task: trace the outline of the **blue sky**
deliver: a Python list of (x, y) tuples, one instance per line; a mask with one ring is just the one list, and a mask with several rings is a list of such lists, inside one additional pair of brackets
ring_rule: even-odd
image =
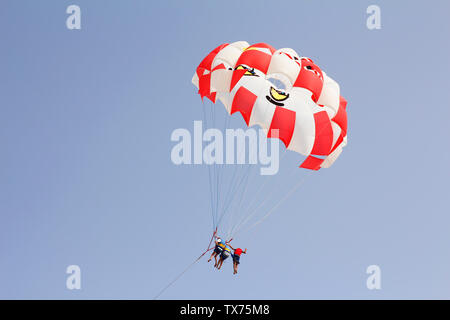
[[(310, 175), (303, 186), (259, 226), (241, 237), (236, 245), (248, 248), (236, 277), (228, 260), (220, 273), (202, 259), (160, 297), (166, 299), (450, 299), (449, 168), (449, 97), (448, 83), (450, 47), (447, 40), (449, 3), (445, 1), (235, 1), (76, 1), (2, 1), (0, 12), (1, 55), (0, 66), (0, 147), (0, 298), (53, 299), (151, 299), (201, 253), (212, 235), (207, 167), (203, 166), (175, 166), (170, 159), (172, 130), (179, 128), (192, 128), (194, 120), (202, 120), (202, 104), (190, 80), (200, 60), (220, 43), (237, 41), (266, 42), (277, 48), (290, 47), (313, 59), (340, 84), (342, 95), (348, 100), (349, 144), (333, 167)], [(291, 176), (287, 167), (300, 164), (297, 154), (287, 154), (273, 190), (287, 186), (306, 174), (300, 170)], [(65, 25), (67, 5), (79, 4), (82, 14), (82, 30), (68, 30)], [(79, 265), (82, 271), (82, 290), (70, 290), (65, 287), (67, 265)], [(382, 29), (370, 31), (366, 26), (366, 8), (372, 4), (380, 5)], [(366, 289), (366, 267), (379, 264), (382, 273), (381, 290)]]

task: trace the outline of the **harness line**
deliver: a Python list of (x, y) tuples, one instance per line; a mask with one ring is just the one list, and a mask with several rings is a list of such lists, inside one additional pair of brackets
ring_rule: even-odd
[(217, 228), (216, 228), (212, 236), (208, 245), (208, 248), (194, 261), (189, 265), (174, 279), (161, 290), (153, 299), (154, 300), (155, 300), (163, 293), (174, 283), (179, 279), (180, 279), (182, 275), (183, 275), (196, 263), (208, 252), (214, 248), (211, 248), (211, 244), (217, 232)]

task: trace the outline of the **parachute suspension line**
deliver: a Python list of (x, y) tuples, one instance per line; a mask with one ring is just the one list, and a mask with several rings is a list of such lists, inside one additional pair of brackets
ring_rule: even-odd
[(240, 179), (236, 179), (232, 188), (232, 192), (229, 195), (229, 196), (225, 202), (224, 205), (221, 216), (219, 221), (225, 216), (231, 206), (234, 205), (235, 200), (236, 196), (239, 192), (239, 191), (243, 189), (243, 182), (246, 181), (246, 177), (248, 177), (249, 171), (248, 169), (247, 169), (249, 165), (246, 165), (248, 166), (243, 167), (245, 171), (243, 174), (239, 174), (238, 177), (240, 176)]
[[(245, 179), (245, 175), (247, 171), (245, 165), (239, 165), (235, 166), (232, 174), (227, 175), (223, 169), (225, 165), (223, 162), (220, 168), (220, 172), (219, 181), (221, 181), (224, 175), (230, 177), (226, 183), (222, 183), (220, 187), (227, 187), (227, 191), (220, 192), (219, 196), (222, 196), (221, 200), (216, 202), (216, 206), (217, 205), (221, 207), (217, 209), (216, 215), (217, 225), (220, 226), (224, 217), (225, 217), (229, 207), (234, 204), (234, 200), (237, 192), (241, 189), (242, 183)], [(226, 135), (226, 130), (231, 118), (228, 113), (225, 119), (223, 131)]]
[(251, 167), (252, 168), (248, 169), (246, 173), (244, 185), (243, 184), (241, 195), (240, 193), (239, 201), (232, 204), (231, 217), (230, 215), (229, 222), (229, 226), (227, 232), (227, 237), (225, 238), (231, 238), (231, 230), (233, 226), (232, 223), (235, 213), (241, 205), (249, 185), (249, 178), (251, 174), (250, 174), (253, 168)]
[(304, 183), (309, 176), (310, 176), (311, 172), (308, 172), (306, 176), (304, 176), (302, 180), (301, 180), (286, 194), (284, 198), (283, 198), (266, 213), (262, 218), (257, 221), (247, 229), (247, 231), (253, 228), (262, 222), (266, 219), (283, 203), (299, 189)]
[[(245, 218), (240, 223), (236, 229), (236, 233), (238, 233), (251, 219), (252, 218), (259, 212), (258, 209), (262, 208), (263, 205), (275, 194), (271, 193), (273, 194), (269, 194), (269, 196), (265, 197), (263, 201), (261, 201), (249, 214), (245, 213), (243, 218)], [(292, 172), (296, 172), (294, 171), (299, 169), (298, 168), (294, 167), (291, 171)], [(288, 174), (291, 175), (291, 173)], [(251, 207), (247, 208), (250, 209), (250, 208)], [(232, 236), (234, 236), (233, 233)]]
[[(211, 212), (213, 224), (213, 230), (216, 228), (216, 224), (214, 210), (215, 206), (214, 203), (213, 184), (212, 177), (211, 168), (212, 167), (208, 166), (209, 190), (210, 196)], [(203, 113), (203, 117), (205, 125), (207, 126), (208, 120), (207, 122), (206, 108), (204, 103), (202, 100), (202, 104), (203, 108), (202, 107)]]
[[(216, 163), (212, 164), (213, 176), (213, 184), (214, 204), (214, 211), (213, 209), (215, 220), (215, 226), (217, 229), (217, 216), (218, 196), (218, 183), (217, 168)], [(210, 113), (211, 125), (207, 127), (209, 128), (207, 129), (216, 127), (215, 126), (216, 121), (215, 116), (215, 109), (214, 105), (210, 105)]]
[[(248, 186), (252, 184), (248, 183), (251, 181), (253, 182), (255, 178), (257, 170), (254, 168), (258, 168), (258, 166), (256, 165), (252, 165), (250, 169), (246, 178), (245, 187), (244, 186), (243, 191), (241, 194), (240, 200), (237, 204), (232, 212), (232, 215), (234, 218), (235, 212), (242, 212), (243, 204), (243, 200), (245, 199), (249, 189)], [(233, 231), (237, 224), (238, 223), (232, 224), (233, 218), (230, 218), (230, 225), (227, 234), (227, 238), (231, 238), (231, 235)], [(251, 175), (251, 180), (250, 178)]]
[[(237, 197), (235, 196), (239, 193), (243, 194), (243, 190), (246, 189), (249, 181), (248, 177), (250, 173), (249, 167), (253, 164), (247, 163), (249, 164), (244, 164), (236, 166), (234, 172), (232, 176), (229, 184), (229, 188), (223, 203), (223, 207), (220, 213), (219, 221), (221, 221), (226, 215), (230, 208), (234, 207), (236, 203), (235, 200)], [(228, 234), (232, 226), (231, 224), (233, 220), (230, 217), (228, 220), (229, 227), (227, 232)], [(245, 150), (238, 150), (238, 155), (241, 152), (245, 152)], [(233, 212), (234, 216), (235, 209)]]
[[(241, 220), (234, 230), (236, 231), (230, 235), (233, 236), (241, 230), (251, 219), (252, 218), (257, 215), (260, 211), (259, 209), (264, 207), (263, 206), (264, 204), (273, 202), (272, 199), (275, 200), (277, 199), (277, 195), (274, 193), (269, 193), (269, 195), (262, 200), (252, 211), (249, 210), (253, 207), (249, 206), (247, 208), (247, 212), (244, 212), (244, 214)], [(297, 173), (298, 168), (294, 167), (288, 174), (288, 176), (295, 176), (296, 171)], [(270, 180), (275, 182), (271, 184), (277, 184), (274, 179)], [(289, 190), (285, 191), (289, 193)], [(271, 201), (268, 202), (268, 200), (271, 200)]]
[(307, 174), (295, 185), (287, 192), (285, 196), (276, 203), (267, 213), (253, 224), (246, 229), (247, 232), (258, 225), (266, 219), (283, 203), (293, 194), (300, 188), (311, 174), (311, 172), (307, 172)]
[[(219, 167), (218, 165), (219, 171), (219, 178), (218, 176), (219, 182), (222, 181), (225, 169), (225, 160), (224, 162), (222, 158), (222, 162)], [(227, 116), (226, 115), (223, 127), (223, 132), (225, 132), (229, 122), (229, 117)], [(217, 225), (220, 225), (221, 220), (221, 216), (220, 211), (217, 207), (217, 216), (218, 222), (217, 220)], [(220, 185), (220, 189), (223, 189), (222, 185)], [(219, 200), (217, 204), (219, 207)], [(221, 192), (220, 192), (221, 194), (223, 193)], [(218, 188), (219, 190), (219, 185)], [(222, 201), (224, 201), (223, 199)]]
[[(216, 193), (215, 211), (216, 219), (216, 227), (220, 226), (220, 206), (223, 199), (223, 189), (223, 185), (222, 180), (224, 172), (224, 167), (225, 165), (223, 160), (222, 163), (217, 164), (215, 161), (213, 165), (215, 170), (215, 177), (216, 185), (215, 183)], [(216, 114), (217, 114), (216, 107), (215, 103), (212, 107), (212, 111), (213, 123), (214, 123), (213, 128), (216, 129), (216, 120), (218, 120)], [(223, 125), (223, 131), (225, 131), (229, 120), (226, 115)]]
[[(264, 189), (268, 183), (269, 182), (273, 180), (274, 180), (274, 176), (270, 176), (265, 179), (264, 183), (262, 183), (258, 189), (258, 190), (252, 198), (250, 203), (247, 207), (246, 211), (249, 211), (252, 206), (256, 201), (258, 197), (257, 197)], [(281, 163), (286, 156), (287, 152), (287, 150), (286, 150), (281, 158), (279, 162)], [(295, 167), (295, 169), (299, 169), (297, 168)]]
[[(224, 198), (224, 205), (223, 205), (224, 207), (226, 202), (227, 203), (230, 194), (236, 179), (235, 179), (237, 171), (238, 166), (235, 166), (234, 169), (233, 174), (230, 181), (226, 194)], [(219, 222), (223, 216), (223, 214), (219, 214)]]
[(195, 264), (208, 252), (214, 248), (212, 247), (211, 249), (211, 244), (217, 232), (217, 227), (214, 232), (208, 245), (208, 248), (195, 260), (190, 264), (176, 277), (163, 288), (153, 299), (154, 300), (155, 300), (163, 293), (174, 283), (179, 279), (180, 279), (182, 275), (183, 275)]
[[(219, 209), (223, 200), (222, 183), (221, 183), (224, 173), (224, 168), (225, 164), (223, 160), (222, 163), (216, 163), (208, 164), (208, 168), (210, 187), (211, 207), (211, 211), (213, 223), (213, 229), (217, 229), (220, 224), (220, 211)], [(219, 125), (218, 120), (216, 108), (217, 106), (211, 102), (210, 105), (205, 107), (205, 105), (203, 102), (203, 107), (204, 121), (206, 129), (212, 128), (217, 129), (215, 125)], [(225, 131), (229, 122), (229, 117), (226, 116), (223, 125), (223, 131)], [(209, 107), (210, 110), (206, 111), (206, 107)]]
[[(250, 217), (252, 216), (248, 217), (248, 212), (249, 214), (250, 210), (255, 203), (258, 198), (258, 195), (262, 192), (264, 188), (268, 183), (268, 182), (273, 180), (274, 178), (272, 175), (271, 177), (267, 177), (263, 183), (260, 186), (254, 196), (250, 200), (250, 204), (246, 206), (246, 209), (243, 208), (243, 203), (241, 200), (241, 206), (237, 209), (241, 212), (243, 212), (243, 214), (241, 214), (241, 218), (238, 223), (235, 224), (230, 231), (231, 235), (233, 235), (235, 229), (239, 228), (242, 224), (246, 223)], [(287, 153), (287, 149), (281, 158), (280, 162), (280, 164), (285, 157)], [(266, 198), (265, 198), (264, 202), (268, 199)], [(299, 169), (295, 167), (294, 169)], [(257, 206), (259, 207), (261, 204)]]
[(246, 187), (248, 180), (248, 178), (250, 171), (248, 168), (252, 165), (248, 165), (242, 168), (245, 168), (240, 170), (245, 172), (245, 173), (237, 175), (241, 177), (238, 181), (237, 179), (235, 185), (233, 188), (233, 190), (230, 201), (225, 204), (223, 215), (227, 212), (229, 208), (233, 206), (235, 202), (234, 201), (236, 194), (238, 194), (240, 190), (243, 190), (245, 186)]
[[(213, 224), (215, 230), (218, 225), (218, 220), (217, 222), (218, 214), (219, 190), (219, 180), (217, 164), (213, 163), (208, 165), (208, 167), (211, 172), (211, 183), (210, 188), (212, 196), (212, 206)], [(209, 105), (209, 121), (207, 120), (205, 124), (207, 129), (215, 127), (216, 121), (216, 116), (215, 105)]]

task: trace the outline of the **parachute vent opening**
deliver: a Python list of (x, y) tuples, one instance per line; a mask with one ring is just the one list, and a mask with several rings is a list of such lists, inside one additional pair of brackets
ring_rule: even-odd
[(282, 90), (286, 90), (287, 88), (284, 82), (276, 78), (271, 77), (266, 79), (273, 84), (277, 89)]

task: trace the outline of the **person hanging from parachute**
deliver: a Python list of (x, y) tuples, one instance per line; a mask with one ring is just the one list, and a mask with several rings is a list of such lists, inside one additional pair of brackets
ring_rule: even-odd
[(224, 261), (231, 255), (231, 250), (229, 245), (227, 241), (226, 244), (221, 254), (217, 265), (217, 269), (220, 270), (222, 266)]
[(214, 267), (217, 267), (218, 263), (217, 258), (218, 255), (220, 257), (226, 245), (224, 241), (219, 237), (215, 235), (214, 234), (215, 240), (215, 246), (213, 251), (208, 261), (209, 263), (214, 257), (215, 261)]
[(245, 250), (240, 249), (242, 248), (234, 248), (229, 244), (228, 243), (229, 247), (233, 250), (232, 256), (233, 260), (233, 274), (237, 274), (238, 265), (240, 264), (240, 255), (242, 254), (246, 254), (247, 252), (247, 248), (245, 248)]

